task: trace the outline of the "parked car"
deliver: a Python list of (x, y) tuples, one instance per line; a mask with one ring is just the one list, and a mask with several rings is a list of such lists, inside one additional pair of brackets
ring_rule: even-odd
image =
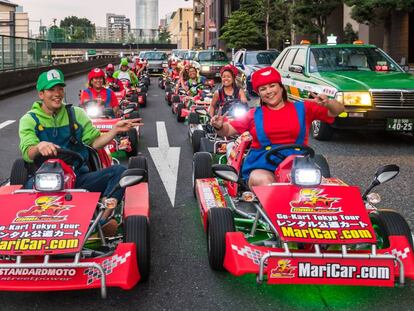
[(359, 41), (352, 44), (329, 44), (320, 45), (306, 44), (291, 46), (283, 50), (272, 65), (281, 73), (283, 83), (288, 93), (289, 98), (293, 100), (303, 100), (310, 97), (310, 93), (326, 93), (330, 98), (334, 98), (345, 104), (345, 112), (339, 115), (331, 125), (318, 121), (313, 121), (311, 134), (315, 138), (321, 140), (330, 140), (335, 129), (380, 130), (398, 132), (413, 132), (414, 120), (414, 76), (405, 72), (392, 58), (379, 48), (373, 45), (366, 45)]

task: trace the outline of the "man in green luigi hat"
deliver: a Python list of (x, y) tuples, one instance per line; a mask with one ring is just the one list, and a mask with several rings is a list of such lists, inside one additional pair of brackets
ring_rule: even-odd
[(118, 79), (121, 80), (125, 80), (123, 79), (129, 80), (132, 86), (136, 86), (138, 83), (138, 79), (134, 72), (129, 68), (129, 64), (127, 58), (122, 58), (120, 64), (120, 69), (116, 71), (113, 75), (113, 77)]

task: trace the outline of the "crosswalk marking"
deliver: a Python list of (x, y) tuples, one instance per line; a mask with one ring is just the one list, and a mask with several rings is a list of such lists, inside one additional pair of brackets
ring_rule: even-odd
[(15, 120), (7, 120), (7, 121), (0, 123), (0, 129), (1, 129), (15, 122)]

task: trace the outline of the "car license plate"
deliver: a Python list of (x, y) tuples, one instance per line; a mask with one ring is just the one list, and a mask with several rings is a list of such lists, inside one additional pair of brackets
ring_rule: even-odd
[(389, 131), (413, 131), (413, 129), (414, 119), (400, 119), (388, 118), (387, 121), (387, 125), (386, 130)]

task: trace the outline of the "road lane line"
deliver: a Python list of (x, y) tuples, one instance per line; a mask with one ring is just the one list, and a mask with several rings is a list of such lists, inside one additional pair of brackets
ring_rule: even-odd
[(17, 120), (8, 120), (2, 123), (0, 123), (0, 129), (1, 129), (15, 122)]

